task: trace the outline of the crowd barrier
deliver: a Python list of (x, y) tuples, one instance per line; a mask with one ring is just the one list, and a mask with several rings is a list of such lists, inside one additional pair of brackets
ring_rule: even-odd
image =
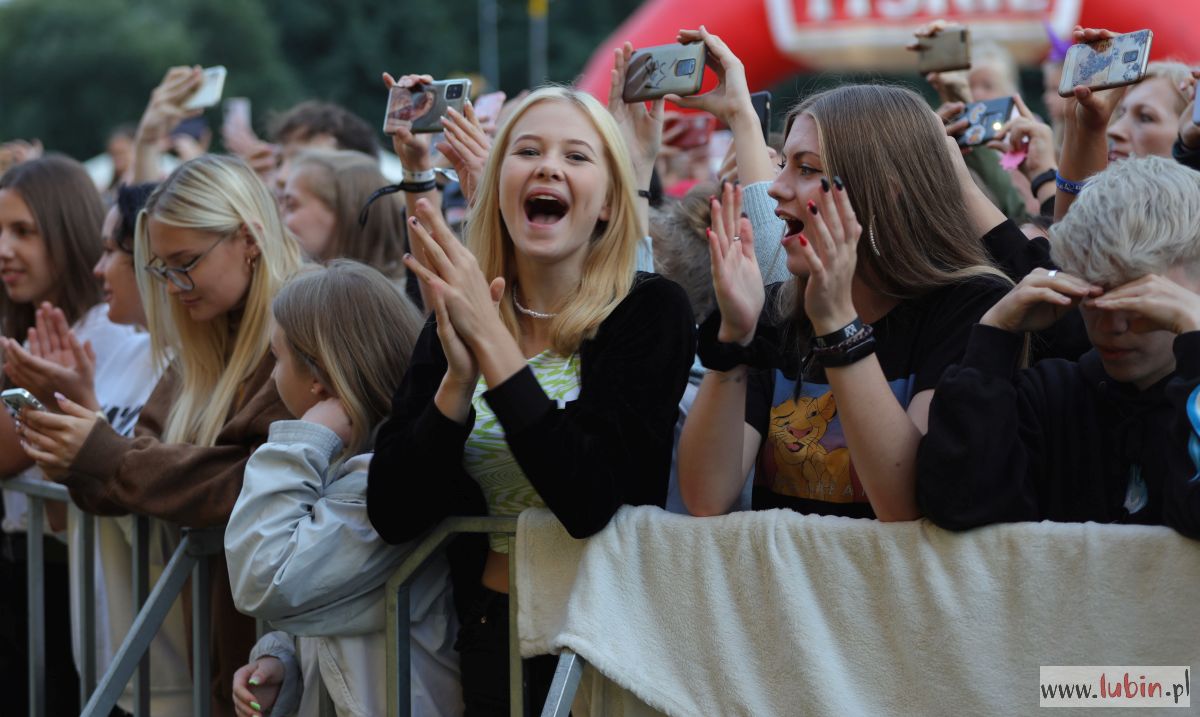
[[(96, 652), (95, 517), (70, 506), (82, 523), (83, 607), (81, 697), (82, 717), (107, 717), (132, 678), (134, 717), (150, 716), (150, 670), (149, 647), (175, 600), (182, 594), (190, 574), (192, 581), (193, 706), (196, 717), (207, 717), (210, 713), (210, 577), (207, 557), (224, 553), (222, 528), (184, 529), (179, 543), (152, 591), (149, 586), (149, 518), (133, 515), (132, 552), (134, 601), (139, 610), (106, 673), (97, 679), (95, 658)], [(28, 648), (30, 717), (46, 717), (44, 580), (43, 539), (45, 535), (44, 501), (70, 501), (67, 487), (50, 482), (25, 478), (15, 478), (4, 481), (3, 489), (26, 494), (29, 500), (27, 531)]]

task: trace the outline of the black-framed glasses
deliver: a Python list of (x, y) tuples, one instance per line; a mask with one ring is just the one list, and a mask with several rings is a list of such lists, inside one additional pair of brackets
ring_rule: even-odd
[(185, 292), (195, 289), (195, 284), (189, 272), (195, 269), (198, 264), (221, 243), (234, 234), (230, 234), (217, 239), (209, 248), (183, 266), (179, 267), (169, 267), (157, 259), (153, 262), (146, 265), (145, 269), (153, 276), (164, 283), (169, 282)]

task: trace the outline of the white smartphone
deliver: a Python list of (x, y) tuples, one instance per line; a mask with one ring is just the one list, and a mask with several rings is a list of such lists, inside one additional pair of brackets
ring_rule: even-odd
[(202, 109), (214, 106), (220, 102), (227, 73), (225, 66), (215, 66), (203, 70), (201, 87), (183, 104), (183, 109), (188, 110)]
[(15, 388), (0, 392), (0, 398), (8, 409), (11, 415), (15, 418), (20, 414), (21, 410), (28, 407), (33, 410), (45, 411), (44, 405), (30, 393), (26, 389)]

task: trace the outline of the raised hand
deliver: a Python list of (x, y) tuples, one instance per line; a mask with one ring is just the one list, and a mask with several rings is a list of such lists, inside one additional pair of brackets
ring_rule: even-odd
[(704, 110), (715, 116), (727, 125), (732, 125), (735, 115), (747, 112), (757, 120), (751, 101), (743, 63), (719, 37), (709, 33), (702, 24), (698, 30), (680, 30), (676, 38), (680, 43), (705, 42), (708, 66), (715, 72), (719, 81), (717, 86), (707, 93), (686, 97), (670, 94), (664, 98), (681, 107)]
[(437, 144), (438, 151), (448, 158), (458, 174), (460, 186), (469, 204), (473, 202), (476, 191), (492, 146), (492, 139), (482, 126), (471, 103), (467, 103), (462, 114), (451, 107), (441, 121), (444, 131), (444, 141)]
[(742, 190), (730, 183), (723, 183), (721, 199), (714, 197), (710, 203), (712, 225), (708, 235), (714, 288), (722, 319), (717, 338), (722, 342), (747, 345), (753, 340), (758, 320), (765, 302), (765, 293), (761, 274), (754, 251), (754, 239), (750, 221), (741, 215)]
[[(420, 133), (413, 133), (409, 127), (400, 127), (390, 133), (392, 138), (393, 148), (405, 169), (412, 171), (421, 171), (432, 168), (432, 161), (430, 155), (430, 141), (427, 135)], [(382, 75), (384, 85), (390, 90), (394, 86), (409, 88), (434, 82), (433, 76), (410, 74), (396, 79), (385, 71)]]
[(1200, 123), (1196, 123), (1195, 105), (1197, 101), (1197, 82), (1200, 78), (1200, 69), (1192, 69), (1190, 81), (1180, 82), (1179, 91), (1190, 100), (1180, 117), (1179, 128), (1179, 136), (1185, 148), (1192, 150), (1200, 149)]
[(857, 246), (862, 230), (848, 197), (847, 190), (839, 177), (834, 176), (832, 182), (822, 179), (822, 191), (817, 202), (809, 202), (808, 207), (811, 218), (807, 237), (802, 237), (801, 250), (809, 266), (809, 277), (805, 287), (804, 308), (816, 335), (830, 334), (852, 322), (857, 315), (853, 302), (851, 292), (857, 261)]
[(1104, 294), (1085, 301), (1085, 305), (1107, 311), (1124, 311), (1137, 315), (1129, 327), (1137, 333), (1158, 330), (1165, 330), (1175, 334), (1200, 330), (1200, 295), (1164, 276), (1151, 274), (1115, 288)]
[(72, 332), (62, 311), (45, 302), (37, 311), (35, 326), (28, 331), (28, 350), (12, 339), (1, 339), (8, 359), (4, 370), (16, 384), (29, 390), (46, 405), (54, 405), (54, 393), (59, 392), (93, 411), (100, 408), (94, 392), (94, 375), (96, 358), (90, 342), (81, 344)]
[(629, 149), (639, 187), (644, 188), (648, 186), (655, 162), (662, 144), (664, 100), (660, 99), (652, 101), (648, 109), (644, 102), (626, 103), (622, 98), (628, 64), (634, 52), (632, 44), (626, 41), (622, 46), (614, 49), (614, 67), (611, 73), (611, 81), (607, 105), (609, 111), (617, 121)]
[(1052, 128), (1036, 118), (1018, 94), (1014, 98), (1019, 116), (1008, 121), (997, 137), (989, 146), (1001, 152), (1025, 152), (1026, 156), (1020, 167), (1023, 174), (1030, 179), (1057, 166)]
[(426, 286), (437, 313), (439, 332), (448, 361), (455, 359), (451, 369), (457, 379), (473, 382), (479, 371), (473, 344), (487, 332), (498, 329), (507, 332), (499, 318), (497, 303), (503, 294), (504, 279), (499, 277), (489, 280), (485, 278), (474, 255), (458, 240), (441, 215), (428, 201), (422, 199), (417, 202), (417, 216), (409, 218), (409, 230), (414, 246), (423, 252), (423, 262), (410, 255), (406, 256), (405, 264)]
[(233, 678), (232, 692), (236, 714), (240, 717), (260, 717), (264, 712), (268, 712), (275, 703), (284, 679), (284, 664), (276, 657), (263, 657), (238, 669)]
[(980, 321), (981, 324), (1016, 333), (1039, 331), (1052, 327), (1066, 312), (1086, 299), (1101, 295), (1103, 289), (1062, 271), (1037, 268), (1023, 278), (1021, 282), (984, 314)]
[(150, 100), (139, 123), (137, 138), (139, 143), (154, 142), (167, 137), (170, 131), (183, 120), (202, 114), (203, 109), (186, 110), (182, 107), (186, 100), (200, 88), (203, 78), (202, 69), (198, 66), (182, 66), (170, 67), (160, 84), (152, 91)]

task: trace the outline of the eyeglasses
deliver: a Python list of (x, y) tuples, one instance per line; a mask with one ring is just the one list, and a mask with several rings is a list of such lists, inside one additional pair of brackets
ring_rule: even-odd
[(195, 288), (195, 284), (189, 273), (218, 245), (234, 234), (231, 234), (220, 238), (207, 249), (182, 267), (168, 267), (159, 260), (155, 263), (146, 264), (145, 269), (153, 276), (164, 283), (169, 282), (183, 291), (190, 291)]

